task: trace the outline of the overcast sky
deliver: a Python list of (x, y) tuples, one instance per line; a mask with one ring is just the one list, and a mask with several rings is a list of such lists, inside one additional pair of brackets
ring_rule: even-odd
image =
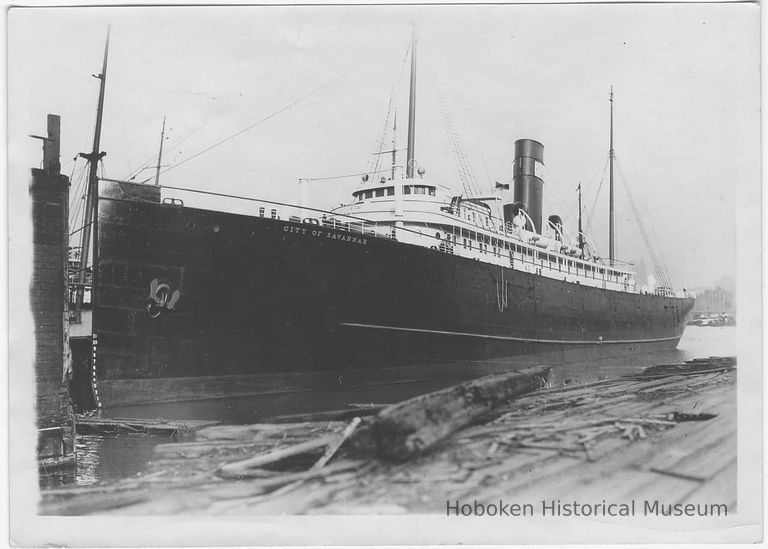
[[(106, 26), (112, 24), (102, 144), (105, 177), (126, 178), (155, 161), (163, 116), (169, 121), (162, 184), (295, 202), (298, 177), (320, 178), (363, 171), (383, 126), (391, 90), (398, 81), (399, 143), (404, 144), (407, 107), (407, 69), (403, 68), (412, 26), (419, 32), (419, 74), (416, 157), (431, 178), (462, 192), (449, 142), (441, 122), (438, 91), (444, 94), (455, 125), (481, 186), (511, 179), (514, 140), (529, 137), (545, 144), (545, 214), (558, 213), (575, 229), (577, 183), (584, 185), (584, 213), (591, 214), (591, 235), (607, 255), (608, 176), (593, 210), (608, 152), (609, 88), (614, 85), (618, 258), (639, 262), (644, 249), (627, 196), (625, 182), (639, 208), (648, 210), (675, 288), (710, 285), (727, 274), (735, 277), (737, 194), (759, 187), (759, 13), (756, 4), (625, 5), (583, 5), (380, 7), (104, 8), (11, 9), (9, 17), (9, 117), (11, 174), (20, 174), (41, 162), (40, 144), (26, 135), (44, 133), (47, 112), (62, 116), (62, 172), (78, 183), (84, 162), (71, 159), (91, 147), (98, 83), (91, 75), (100, 72)], [(316, 207), (331, 207), (347, 201), (359, 177), (311, 182), (310, 197)], [(267, 121), (189, 161), (178, 163), (283, 109)], [(24, 186), (12, 187), (11, 206), (24, 198)], [(144, 169), (135, 180), (150, 178), (154, 172)]]

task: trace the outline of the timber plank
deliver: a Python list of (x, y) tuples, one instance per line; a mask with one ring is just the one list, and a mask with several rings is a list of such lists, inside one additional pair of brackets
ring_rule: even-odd
[[(664, 472), (678, 466), (682, 472), (684, 468), (684, 461), (703, 453), (707, 456), (713, 449), (717, 449), (726, 441), (731, 440), (735, 443), (735, 433), (731, 430), (729, 421), (719, 421), (715, 419), (704, 422), (692, 422), (681, 425), (667, 433), (658, 448), (655, 456), (645, 463), (644, 467), (651, 470)], [(732, 451), (735, 455), (735, 446)]]
[(684, 458), (664, 469), (654, 467), (653, 470), (672, 475), (701, 478), (703, 480), (709, 480), (736, 460), (737, 451), (736, 446), (736, 433), (728, 433), (724, 436), (713, 440), (712, 444), (701, 447)]
[(696, 489), (679, 501), (681, 503), (723, 503), (727, 505), (729, 513), (736, 511), (737, 501), (737, 461), (733, 458), (722, 470), (712, 477), (705, 483), (701, 483)]

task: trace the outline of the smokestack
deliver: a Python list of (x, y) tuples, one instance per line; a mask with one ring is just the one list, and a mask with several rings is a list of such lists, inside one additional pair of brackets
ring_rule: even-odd
[(542, 232), (543, 180), (537, 174), (541, 173), (541, 166), (543, 166), (543, 145), (537, 141), (530, 139), (520, 139), (515, 142), (515, 155), (513, 173), (514, 202), (521, 203), (533, 222), (534, 226), (530, 227), (530, 221), (526, 228), (539, 234)]

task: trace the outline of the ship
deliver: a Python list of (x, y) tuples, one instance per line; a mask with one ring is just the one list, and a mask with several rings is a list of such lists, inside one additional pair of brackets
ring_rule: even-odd
[[(511, 185), (502, 185), (494, 196), (472, 196), (430, 179), (415, 158), (415, 39), (412, 43), (407, 159), (399, 166), (394, 147), (391, 171), (363, 175), (348, 204), (332, 209), (313, 208), (303, 198), (292, 204), (242, 196), (239, 213), (185, 206), (181, 187), (96, 178), (88, 196), (93, 201), (92, 323), (87, 375), (81, 374), (99, 408), (246, 396), (378, 383), (464, 377), (516, 367), (516, 356), (549, 356), (566, 363), (571, 356), (602, 357), (675, 349), (690, 318), (694, 299), (676, 295), (667, 287), (641, 289), (631, 268), (614, 258), (612, 202), (609, 258), (590, 254), (580, 217), (576, 239), (556, 214), (543, 218), (543, 144), (533, 139), (516, 140)], [(102, 107), (107, 53), (105, 49), (100, 103)], [(613, 156), (613, 98), (611, 94), (611, 160)], [(101, 157), (96, 139), (90, 161)], [(202, 195), (221, 196), (213, 191), (196, 191)]]

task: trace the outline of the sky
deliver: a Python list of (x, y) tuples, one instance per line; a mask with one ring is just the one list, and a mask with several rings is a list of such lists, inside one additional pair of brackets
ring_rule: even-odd
[[(41, 160), (40, 143), (27, 135), (44, 133), (47, 112), (62, 116), (62, 173), (72, 177), (75, 191), (85, 175), (84, 162), (73, 157), (91, 149), (98, 85), (107, 25), (111, 31), (102, 140), (104, 177), (141, 181), (153, 177), (157, 154), (163, 117), (168, 118), (160, 184), (289, 202), (298, 200), (298, 178), (310, 178), (311, 205), (324, 209), (348, 201), (360, 178), (323, 179), (363, 171), (376, 147), (392, 92), (398, 111), (398, 147), (404, 147), (407, 115), (407, 52), (412, 29), (418, 36), (416, 157), (429, 178), (462, 191), (439, 106), (441, 94), (481, 187), (489, 193), (494, 181), (510, 182), (515, 139), (532, 138), (544, 144), (545, 167), (544, 215), (560, 214), (569, 228), (576, 229), (576, 185), (583, 184), (585, 224), (601, 252), (607, 249), (608, 202), (609, 90), (615, 91), (616, 208), (617, 258), (649, 263), (627, 191), (656, 239), (675, 288), (705, 286), (736, 275), (739, 207), (760, 186), (759, 81), (759, 9), (755, 4), (687, 4), (432, 6), (61, 8), (12, 8), (8, 20), (9, 179), (24, 178)], [(10, 185), (10, 209), (25, 202), (25, 187)]]

